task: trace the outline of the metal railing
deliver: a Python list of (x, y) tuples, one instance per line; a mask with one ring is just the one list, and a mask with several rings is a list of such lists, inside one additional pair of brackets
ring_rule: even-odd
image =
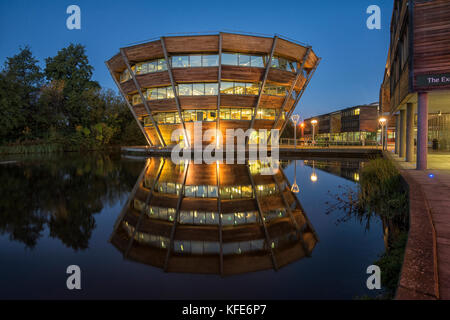
[[(320, 140), (316, 141), (300, 139), (297, 139), (297, 148), (312, 147), (328, 148), (331, 147), (346, 147), (350, 146), (359, 147), (378, 147), (379, 143), (376, 141), (364, 141), (364, 143), (361, 141), (328, 141)], [(280, 148), (287, 147), (295, 147), (295, 139), (287, 138), (281, 138), (279, 143)]]

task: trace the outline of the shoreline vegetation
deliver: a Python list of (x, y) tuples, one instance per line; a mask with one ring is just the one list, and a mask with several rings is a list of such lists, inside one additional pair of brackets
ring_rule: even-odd
[(33, 57), (30, 47), (20, 48), (16, 55), (6, 58), (3, 66), (0, 70), (0, 155), (13, 154), (51, 153), (81, 151), (106, 150), (122, 145), (138, 145), (145, 144), (145, 140), (121, 96), (111, 89), (102, 88), (97, 82), (92, 80), (93, 68), (89, 63), (84, 45), (71, 44), (58, 51), (55, 56), (46, 58), (42, 69), (38, 60)]
[(356, 191), (350, 188), (346, 189), (342, 196), (331, 195), (335, 201), (329, 203), (328, 214), (340, 209), (345, 212), (344, 216), (338, 218), (337, 223), (343, 222), (355, 219), (369, 228), (372, 220), (379, 217), (383, 226), (383, 235), (385, 239), (385, 252), (372, 264), (380, 266), (381, 272), (381, 284), (383, 289), (381, 293), (374, 297), (362, 296), (355, 299), (394, 299), (400, 277), (404, 254), (408, 237), (409, 223), (409, 200), (408, 193), (401, 176), (394, 164), (390, 160), (383, 158), (375, 158), (366, 163), (360, 172), (360, 182)]

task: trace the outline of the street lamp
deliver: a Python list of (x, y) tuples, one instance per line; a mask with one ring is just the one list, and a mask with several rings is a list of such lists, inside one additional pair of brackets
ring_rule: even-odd
[(379, 122), (381, 126), (381, 142), (382, 150), (385, 150), (385, 126), (387, 122), (387, 119), (383, 117), (382, 116), (379, 120)]
[(303, 121), (300, 125), (301, 129), (301, 137), (303, 140), (304, 136), (304, 132), (305, 124)]
[(296, 150), (297, 147), (297, 141), (296, 137), (297, 125), (298, 121), (299, 123), (300, 116), (296, 114), (295, 114), (291, 116), (291, 120), (294, 124), (294, 144)]
[(313, 135), (312, 133), (313, 139), (313, 145), (315, 145), (315, 126), (317, 125), (318, 121), (315, 119), (311, 121), (311, 123), (313, 127)]

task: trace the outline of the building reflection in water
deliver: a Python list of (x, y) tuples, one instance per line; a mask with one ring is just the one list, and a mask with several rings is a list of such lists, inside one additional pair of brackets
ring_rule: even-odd
[(149, 158), (147, 163), (116, 222), (110, 241), (116, 248), (122, 252), (125, 258), (160, 268), (168, 272), (177, 272), (230, 275), (269, 269), (277, 269), (310, 255), (319, 239), (296, 196), (290, 191), (291, 187), (281, 168), (277, 170), (274, 175), (261, 175), (261, 164), (257, 162), (246, 165), (175, 163), (169, 159), (159, 158)]
[(351, 181), (355, 182), (359, 182), (360, 177), (359, 174), (360, 170), (364, 165), (365, 162), (360, 159), (347, 159), (331, 160), (333, 159), (325, 160), (321, 159), (319, 160), (309, 159), (303, 161), (304, 165), (308, 166), (312, 168), (311, 181), (316, 182), (318, 179), (316, 169), (330, 173), (334, 175), (339, 176)]

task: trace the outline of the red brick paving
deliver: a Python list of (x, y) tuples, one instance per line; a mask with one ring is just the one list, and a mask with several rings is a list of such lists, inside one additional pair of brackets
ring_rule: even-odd
[[(389, 159), (394, 159), (403, 177), (408, 184), (410, 193), (410, 227), (408, 241), (398, 289), (396, 299), (406, 300), (429, 299), (450, 299), (450, 173), (446, 170), (429, 170), (421, 171), (408, 169), (390, 153), (385, 153)], [(428, 177), (430, 173), (434, 174), (433, 178)]]

